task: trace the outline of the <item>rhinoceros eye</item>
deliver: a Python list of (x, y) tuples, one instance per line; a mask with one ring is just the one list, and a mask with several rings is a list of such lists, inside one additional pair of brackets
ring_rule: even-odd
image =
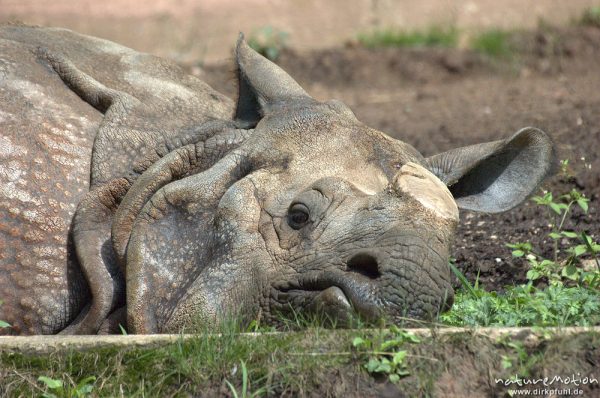
[(288, 212), (288, 223), (292, 229), (298, 230), (303, 227), (309, 220), (309, 209), (304, 204), (300, 203), (294, 203), (290, 208)]

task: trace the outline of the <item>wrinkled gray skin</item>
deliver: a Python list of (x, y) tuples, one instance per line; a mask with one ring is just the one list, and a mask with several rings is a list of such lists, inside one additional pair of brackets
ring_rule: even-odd
[(170, 62), (105, 41), (58, 29), (45, 29), (11, 25), (0, 28), (0, 294), (0, 318), (12, 324), (11, 334), (111, 332), (124, 318), (131, 333), (175, 332), (196, 321), (212, 324), (232, 314), (273, 322), (285, 312), (313, 313), (321, 311), (343, 323), (357, 313), (366, 319), (430, 318), (451, 305), (453, 296), (447, 261), (458, 218), (458, 208), (489, 212), (507, 211), (525, 199), (549, 172), (553, 157), (552, 143), (542, 131), (527, 127), (505, 140), (462, 148), (426, 158), (409, 145), (363, 125), (344, 104), (337, 101), (319, 102), (309, 96), (289, 75), (239, 41), (235, 53), (239, 93), (236, 105)]

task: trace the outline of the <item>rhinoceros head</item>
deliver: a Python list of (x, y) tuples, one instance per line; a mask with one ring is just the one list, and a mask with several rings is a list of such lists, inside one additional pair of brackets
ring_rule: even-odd
[[(346, 106), (337, 101), (319, 102), (308, 95), (289, 75), (239, 41), (236, 52), (239, 96), (235, 113), (235, 125), (227, 139), (240, 138), (241, 143), (205, 170), (168, 183), (151, 195), (133, 225), (126, 252), (127, 298), (129, 325), (136, 332), (177, 330), (196, 319), (212, 322), (231, 313), (259, 314), (272, 321), (282, 312), (323, 312), (333, 318), (345, 320), (355, 313), (367, 318), (429, 318), (452, 305), (453, 293), (448, 265), (449, 250), (458, 223), (458, 208), (489, 212), (509, 210), (528, 196), (548, 173), (553, 155), (552, 145), (545, 133), (533, 128), (524, 129), (505, 140), (467, 147), (425, 158), (411, 146), (362, 124)], [(152, 166), (172, 170), (182, 154), (165, 166)]]

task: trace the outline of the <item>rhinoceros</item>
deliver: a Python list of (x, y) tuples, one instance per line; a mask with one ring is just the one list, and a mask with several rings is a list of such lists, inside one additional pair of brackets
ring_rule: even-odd
[(234, 56), (238, 93), (235, 103), (171, 62), (103, 40), (61, 29), (8, 25), (0, 28), (0, 295), (0, 318), (13, 326), (2, 333), (20, 334), (93, 333), (114, 330), (116, 323), (125, 324), (130, 333), (164, 333), (182, 331), (194, 324), (213, 325), (232, 315), (274, 324), (289, 311), (305, 314), (322, 313), (342, 323), (356, 316), (369, 320), (430, 319), (452, 306), (453, 294), (448, 259), (460, 209), (498, 213), (513, 208), (534, 191), (552, 168), (554, 150), (550, 137), (536, 128), (524, 128), (506, 139), (456, 149), (426, 158), (410, 145), (362, 124), (348, 107), (338, 100), (320, 102), (311, 97), (281, 68), (252, 50), (240, 35)]

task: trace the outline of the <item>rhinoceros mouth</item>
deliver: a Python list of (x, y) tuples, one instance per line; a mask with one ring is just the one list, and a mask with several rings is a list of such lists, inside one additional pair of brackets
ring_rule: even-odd
[[(316, 271), (302, 275), (293, 281), (287, 281), (279, 285), (273, 286), (275, 291), (273, 295), (275, 300), (284, 311), (287, 307), (297, 311), (307, 311), (311, 313), (322, 313), (340, 324), (344, 324), (357, 316), (363, 319), (372, 321), (378, 318), (381, 314), (382, 303), (377, 294), (378, 288), (373, 278), (375, 271), (373, 267), (366, 272), (328, 271), (320, 272)], [(352, 268), (349, 263), (348, 269)]]
[[(298, 314), (319, 312), (334, 320), (336, 325), (344, 327), (352, 325), (348, 321), (358, 318), (369, 323), (381, 320), (406, 323), (413, 319), (433, 319), (440, 313), (450, 308), (453, 301), (453, 292), (449, 279), (449, 270), (443, 257), (434, 251), (424, 253), (416, 250), (404, 255), (393, 251), (373, 248), (353, 252), (338, 268), (325, 271), (313, 270), (293, 275), (282, 275), (280, 281), (271, 285), (272, 289), (269, 313), (293, 311)], [(421, 265), (426, 258), (439, 260), (428, 267)], [(428, 271), (430, 268), (439, 269), (439, 274)], [(414, 289), (414, 293), (407, 293), (407, 286)]]

